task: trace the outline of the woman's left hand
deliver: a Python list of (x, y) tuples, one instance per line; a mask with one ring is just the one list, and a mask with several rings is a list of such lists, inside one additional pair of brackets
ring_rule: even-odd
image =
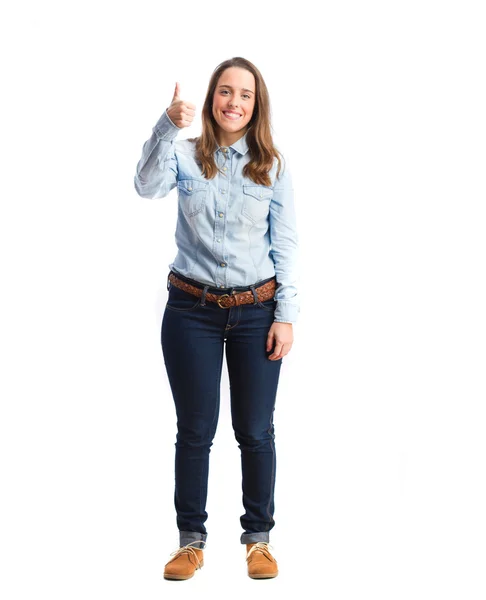
[(274, 350), (272, 354), (268, 356), (268, 359), (273, 360), (278, 360), (282, 358), (290, 351), (293, 341), (293, 328), (292, 323), (287, 323), (274, 321), (270, 328), (267, 338), (266, 348), (267, 352), (271, 351), (274, 346)]

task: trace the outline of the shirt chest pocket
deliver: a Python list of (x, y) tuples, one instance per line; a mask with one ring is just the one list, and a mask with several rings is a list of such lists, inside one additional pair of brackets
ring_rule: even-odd
[(243, 201), (242, 212), (246, 217), (255, 222), (267, 217), (270, 207), (270, 203), (273, 196), (273, 189), (266, 186), (255, 184), (243, 184)]
[(201, 212), (207, 202), (209, 182), (196, 179), (184, 179), (177, 182), (178, 192), (179, 204), (184, 214), (189, 217), (192, 217)]

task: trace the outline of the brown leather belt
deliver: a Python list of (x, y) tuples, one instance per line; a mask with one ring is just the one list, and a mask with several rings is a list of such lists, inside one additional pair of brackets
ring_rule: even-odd
[[(256, 304), (254, 296), (251, 290), (240, 292), (233, 291), (232, 295), (226, 294), (219, 295), (207, 292), (205, 297), (207, 301), (213, 302), (217, 303), (220, 308), (229, 308), (236, 306), (247, 304)], [(259, 303), (274, 297), (276, 288), (276, 277), (258, 287), (254, 287)], [(178, 278), (174, 273), (170, 273), (168, 279), (173, 285), (195, 296), (202, 297), (203, 290), (184, 281)]]

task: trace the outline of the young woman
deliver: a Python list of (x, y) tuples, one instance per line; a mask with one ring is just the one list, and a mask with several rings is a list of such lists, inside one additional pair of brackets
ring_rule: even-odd
[(241, 544), (246, 544), (247, 571), (251, 578), (271, 578), (278, 574), (277, 564), (269, 549), (269, 532), (274, 526), (275, 453), (273, 416), (282, 358), (290, 351), (293, 341), (293, 327), (300, 309), (297, 294), (297, 254), (298, 242), (291, 175), (272, 141), (268, 90), (258, 69), (248, 60), (237, 56), (220, 64), (211, 76), (202, 112), (202, 134), (197, 138), (175, 140), (180, 131), (192, 124), (196, 105), (181, 99), (178, 82), (171, 103), (154, 126), (152, 136), (145, 142), (134, 180), (136, 192), (144, 198), (164, 198), (177, 185), (178, 213), (176, 232), (177, 254), (168, 274), (168, 297), (161, 328), (162, 351), (177, 414), (175, 465), (175, 505), (180, 546), (164, 569), (165, 579), (189, 579), (202, 564), (207, 535), (205, 527), (209, 456), (218, 421), (224, 346), (230, 384), (232, 427), (241, 452), (243, 504)]

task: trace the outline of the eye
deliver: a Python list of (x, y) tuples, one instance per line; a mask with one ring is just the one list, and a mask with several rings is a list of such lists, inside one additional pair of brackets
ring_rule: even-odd
[(243, 95), (248, 99), (250, 99), (250, 96), (247, 94)]
[(227, 92), (229, 93), (228, 90), (222, 90), (221, 93), (223, 94)]

